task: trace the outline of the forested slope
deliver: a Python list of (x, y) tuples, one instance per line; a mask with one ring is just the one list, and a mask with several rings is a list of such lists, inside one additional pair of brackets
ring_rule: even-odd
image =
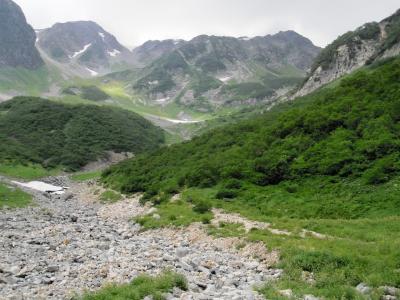
[(56, 167), (61, 166), (73, 170), (77, 169), (94, 160), (104, 155), (105, 151), (141, 153), (145, 151), (152, 151), (165, 141), (163, 131), (138, 115), (124, 110), (88, 105), (65, 105), (38, 98), (26, 97), (20, 97), (0, 104), (0, 162), (15, 163), (33, 163), (40, 164), (46, 167)]

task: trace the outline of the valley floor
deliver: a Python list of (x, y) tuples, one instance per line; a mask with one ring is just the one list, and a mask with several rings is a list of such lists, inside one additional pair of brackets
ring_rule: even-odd
[(176, 288), (168, 295), (168, 299), (264, 299), (253, 290), (256, 285), (279, 278), (282, 270), (269, 268), (278, 258), (276, 253), (265, 253), (264, 257), (253, 258), (258, 244), (237, 247), (241, 241), (237, 238), (214, 238), (207, 235), (202, 224), (194, 224), (184, 229), (161, 229), (140, 231), (140, 226), (131, 221), (133, 217), (152, 212), (152, 208), (140, 205), (137, 198), (130, 198), (111, 204), (101, 204), (98, 199), (101, 188), (87, 183), (75, 183), (64, 177), (53, 178), (52, 182), (71, 187), (67, 193), (60, 196), (45, 196), (35, 193), (34, 205), (15, 210), (5, 209), (0, 215), (0, 287), (2, 299), (68, 299), (79, 296), (82, 292), (96, 290), (108, 283), (127, 283), (140, 273), (157, 274), (168, 268), (182, 274), (188, 279), (188, 291), (184, 292)]

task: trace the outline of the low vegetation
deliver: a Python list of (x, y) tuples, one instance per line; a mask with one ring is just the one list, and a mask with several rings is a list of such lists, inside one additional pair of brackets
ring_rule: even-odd
[(167, 271), (157, 276), (153, 277), (146, 275), (141, 275), (134, 279), (131, 283), (120, 285), (113, 284), (105, 287), (97, 292), (85, 294), (80, 300), (112, 300), (116, 299), (123, 300), (141, 300), (148, 296), (155, 300), (160, 300), (165, 299), (164, 294), (170, 292), (175, 287), (179, 288), (182, 290), (187, 290), (187, 283), (184, 276), (168, 271)]
[(89, 172), (78, 172), (72, 175), (71, 178), (73, 180), (79, 182), (91, 180), (99, 179), (102, 171), (91, 171)]
[(163, 203), (157, 207), (157, 211), (153, 214), (148, 215), (139, 217), (135, 219), (144, 229), (152, 229), (162, 227), (166, 227), (170, 226), (177, 227), (187, 226), (194, 222), (198, 222), (209, 223), (212, 217), (212, 215), (210, 211), (210, 207), (199, 209), (199, 204), (195, 204), (185, 201), (179, 200), (173, 203)]
[(5, 207), (12, 208), (20, 208), (28, 205), (31, 203), (32, 197), (28, 194), (19, 189), (12, 187), (7, 186), (1, 183), (0, 184), (0, 209)]
[(87, 86), (83, 86), (79, 87), (73, 86), (66, 88), (62, 91), (63, 94), (75, 96), (79, 96), (83, 99), (94, 101), (103, 101), (109, 99), (110, 97), (109, 95), (95, 85), (91, 85)]
[(14, 163), (5, 161), (4, 163), (0, 162), (0, 174), (5, 175), (12, 178), (16, 178), (28, 180), (32, 180), (39, 179), (45, 177), (57, 175), (60, 170), (58, 169), (47, 169), (40, 165), (36, 164), (27, 163), (27, 164)]
[(134, 113), (115, 108), (101, 107), (93, 105), (65, 105), (38, 98), (20, 97), (0, 104), (0, 162), (10, 163), (19, 165), (36, 164), (48, 168), (56, 168), (60, 166), (70, 170), (76, 170), (88, 163), (102, 157), (106, 151), (139, 153), (154, 149), (164, 142), (164, 135), (162, 130), (154, 126), (148, 121)]
[(99, 197), (101, 202), (106, 203), (113, 203), (117, 202), (122, 199), (122, 195), (116, 192), (111, 190), (106, 190), (108, 191), (104, 191)]

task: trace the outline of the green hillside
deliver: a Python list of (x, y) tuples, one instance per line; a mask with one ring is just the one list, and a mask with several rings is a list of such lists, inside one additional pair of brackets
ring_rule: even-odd
[[(185, 202), (211, 205), (240, 213), (249, 218), (272, 223), (275, 227), (293, 232), (290, 236), (272, 234), (266, 230), (254, 230), (244, 235), (247, 239), (265, 242), (270, 249), (278, 249), (282, 255), (280, 265), (286, 272), (282, 280), (263, 289), (263, 293), (271, 299), (281, 299), (277, 290), (291, 288), (297, 296), (309, 293), (329, 299), (367, 299), (356, 292), (355, 286), (362, 281), (373, 287), (372, 299), (380, 299), (381, 291), (379, 287), (385, 285), (398, 286), (400, 282), (398, 247), (400, 243), (397, 233), (400, 222), (400, 151), (400, 59), (391, 59), (361, 70), (343, 79), (336, 85), (292, 102), (283, 104), (256, 118), (214, 130), (185, 143), (169, 147), (113, 166), (103, 174), (103, 182), (126, 193), (144, 192), (144, 198), (159, 205), (161, 221), (144, 219), (139, 221), (147, 228), (177, 223), (190, 217), (177, 216), (176, 212), (185, 210), (173, 208), (175, 215), (171, 217), (168, 198), (181, 191)], [(300, 237), (303, 229), (316, 231), (329, 237), (322, 240), (314, 236)], [(302, 280), (304, 272), (312, 272), (316, 283), (310, 284)], [(231, 232), (221, 231), (226, 235), (237, 235)], [(191, 217), (194, 222), (202, 217)]]
[(37, 95), (47, 90), (50, 85), (49, 80), (49, 71), (46, 67), (42, 67), (36, 70), (30, 70), (22, 68), (0, 68), (0, 92), (16, 92)]
[(7, 163), (40, 164), (47, 168), (62, 166), (68, 169), (75, 170), (100, 157), (107, 151), (139, 153), (154, 149), (164, 142), (164, 135), (162, 131), (143, 118), (136, 114), (115, 108), (100, 107), (92, 105), (65, 105), (38, 98), (26, 97), (19, 97), (0, 104), (0, 162)]
[[(301, 100), (304, 105), (295, 104), (280, 115), (276, 116), (269, 114), (255, 120), (244, 122), (208, 133), (187, 143), (161, 150), (150, 156), (144, 156), (117, 166), (108, 172), (105, 180), (111, 184), (117, 183), (124, 192), (150, 191), (165, 191), (189, 187), (211, 187), (221, 185), (221, 191), (225, 191), (224, 185), (233, 180), (259, 188), (277, 184), (324, 176), (335, 177), (338, 181), (363, 179), (364, 184), (377, 184), (389, 181), (398, 174), (399, 162), (398, 112), (400, 108), (399, 95), (399, 82), (395, 80), (400, 76), (398, 69), (400, 62), (396, 60), (376, 68), (358, 73), (342, 81), (338, 87), (320, 92)], [(245, 197), (246, 188), (243, 193), (235, 192)], [(377, 214), (380, 210), (374, 209), (372, 213)], [(313, 216), (322, 216), (320, 211)]]

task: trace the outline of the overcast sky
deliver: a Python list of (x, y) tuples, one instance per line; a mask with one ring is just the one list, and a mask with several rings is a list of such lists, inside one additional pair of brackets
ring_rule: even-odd
[(317, 45), (323, 46), (335, 39), (338, 35), (355, 28), (366, 22), (382, 19), (395, 12), (400, 6), (400, 0), (250, 0), (14, 0), (22, 7), (30, 24), (35, 28), (42, 28), (49, 27), (57, 22), (61, 22), (81, 20), (92, 20), (97, 22), (106, 30), (113, 34), (125, 45), (132, 47), (151, 39), (181, 38), (188, 39), (200, 34), (207, 34), (237, 36), (251, 36), (272, 34), (282, 30), (294, 30), (309, 38)]

